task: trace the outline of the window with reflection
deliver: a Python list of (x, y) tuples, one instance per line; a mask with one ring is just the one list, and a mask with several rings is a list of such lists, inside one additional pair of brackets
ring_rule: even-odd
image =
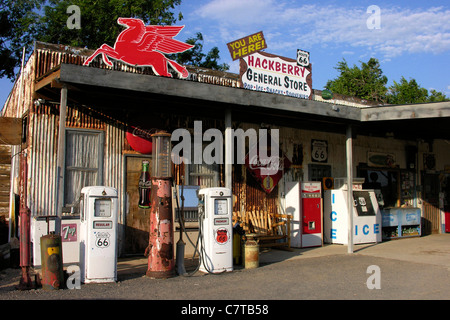
[(358, 168), (358, 177), (361, 177), (365, 179), (365, 181), (363, 185), (363, 189), (369, 189), (380, 190), (382, 195), (384, 204), (383, 207), (396, 207), (400, 205), (399, 182), (399, 170), (392, 169), (364, 168)]

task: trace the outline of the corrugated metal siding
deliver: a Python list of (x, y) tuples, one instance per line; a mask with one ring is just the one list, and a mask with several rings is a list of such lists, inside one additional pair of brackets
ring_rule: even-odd
[[(55, 211), (54, 204), (56, 200), (56, 170), (58, 142), (59, 114), (59, 106), (47, 106), (33, 107), (30, 115), (29, 138), (31, 142), (29, 162), (29, 190), (30, 200), (29, 204), (31, 212), (35, 216), (54, 215)], [(67, 127), (86, 129), (104, 130), (105, 134), (104, 156), (103, 161), (103, 184), (113, 187), (118, 189), (120, 197), (122, 196), (122, 180), (123, 164), (122, 147), (125, 137), (124, 131), (119, 127), (101, 121), (78, 110), (68, 107), (66, 122)]]
[(18, 77), (2, 110), (1, 115), (7, 117), (22, 117), (24, 113), (28, 110), (30, 106), (33, 102), (32, 98), (34, 87), (34, 64), (35, 58), (32, 54), (28, 61), (24, 66), (23, 75)]
[[(105, 136), (104, 169), (103, 179), (105, 185), (113, 187), (118, 190), (119, 199), (119, 203), (123, 205), (123, 174), (124, 170), (123, 166), (124, 164), (122, 152), (122, 148), (125, 138), (125, 132), (120, 128), (109, 124), (106, 125)], [(119, 221), (124, 221), (123, 211), (119, 208)]]
[[(29, 138), (31, 143), (29, 160), (29, 206), (33, 216), (55, 215), (56, 191), (56, 172), (59, 118), (54, 114), (48, 113), (42, 113), (38, 111), (30, 113), (29, 134)], [(42, 109), (49, 109), (44, 107)]]

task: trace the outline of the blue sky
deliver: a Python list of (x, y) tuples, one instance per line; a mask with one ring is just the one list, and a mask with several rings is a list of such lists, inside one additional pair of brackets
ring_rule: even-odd
[[(181, 5), (174, 10), (183, 12), (184, 19), (177, 24), (186, 26), (176, 39), (184, 41), (200, 32), (204, 35), (204, 52), (215, 46), (220, 50), (221, 62), (229, 63), (231, 72), (239, 73), (239, 61), (232, 62), (226, 43), (263, 30), (268, 47), (265, 52), (296, 59), (296, 49), (302, 49), (310, 52), (312, 65), (313, 89), (323, 89), (327, 81), (338, 77), (338, 72), (334, 68), (344, 57), (350, 66), (360, 65), (360, 61), (366, 62), (372, 57), (379, 59), (384, 74), (388, 77), (388, 86), (392, 85), (394, 80), (398, 82), (403, 75), (407, 80), (413, 78), (423, 87), (429, 90), (434, 89), (450, 96), (450, 6), (448, 1), (376, 1), (304, 1), (282, 0), (183, 0)], [(13, 84), (7, 79), (0, 79), (0, 107), (4, 104)], [(369, 29), (366, 23), (374, 21), (373, 12), (366, 12), (372, 4), (379, 8), (379, 29)]]

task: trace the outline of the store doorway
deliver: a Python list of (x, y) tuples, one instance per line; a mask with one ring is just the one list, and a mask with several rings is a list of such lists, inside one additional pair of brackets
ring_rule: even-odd
[(435, 173), (425, 173), (425, 171), (422, 175), (422, 184), (423, 188), (422, 197), (422, 234), (426, 235), (434, 233), (439, 233), (440, 220), (439, 197), (440, 185), (439, 178), (439, 174)]
[(139, 189), (138, 185), (140, 176), (142, 171), (142, 161), (146, 160), (150, 162), (149, 168), (151, 171), (151, 157), (139, 155), (125, 155), (126, 169), (125, 181), (126, 189), (126, 206), (125, 229), (125, 234), (124, 255), (135, 255), (144, 254), (149, 242), (149, 225), (150, 209), (142, 209), (138, 207), (139, 197)]

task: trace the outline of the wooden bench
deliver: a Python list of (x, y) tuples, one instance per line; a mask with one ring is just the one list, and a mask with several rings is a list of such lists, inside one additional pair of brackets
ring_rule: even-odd
[(291, 215), (270, 213), (264, 210), (258, 210), (254, 206), (252, 210), (243, 212), (233, 212), (233, 223), (239, 222), (246, 234), (253, 234), (253, 237), (259, 241), (260, 247), (278, 247), (290, 250), (290, 235)]

